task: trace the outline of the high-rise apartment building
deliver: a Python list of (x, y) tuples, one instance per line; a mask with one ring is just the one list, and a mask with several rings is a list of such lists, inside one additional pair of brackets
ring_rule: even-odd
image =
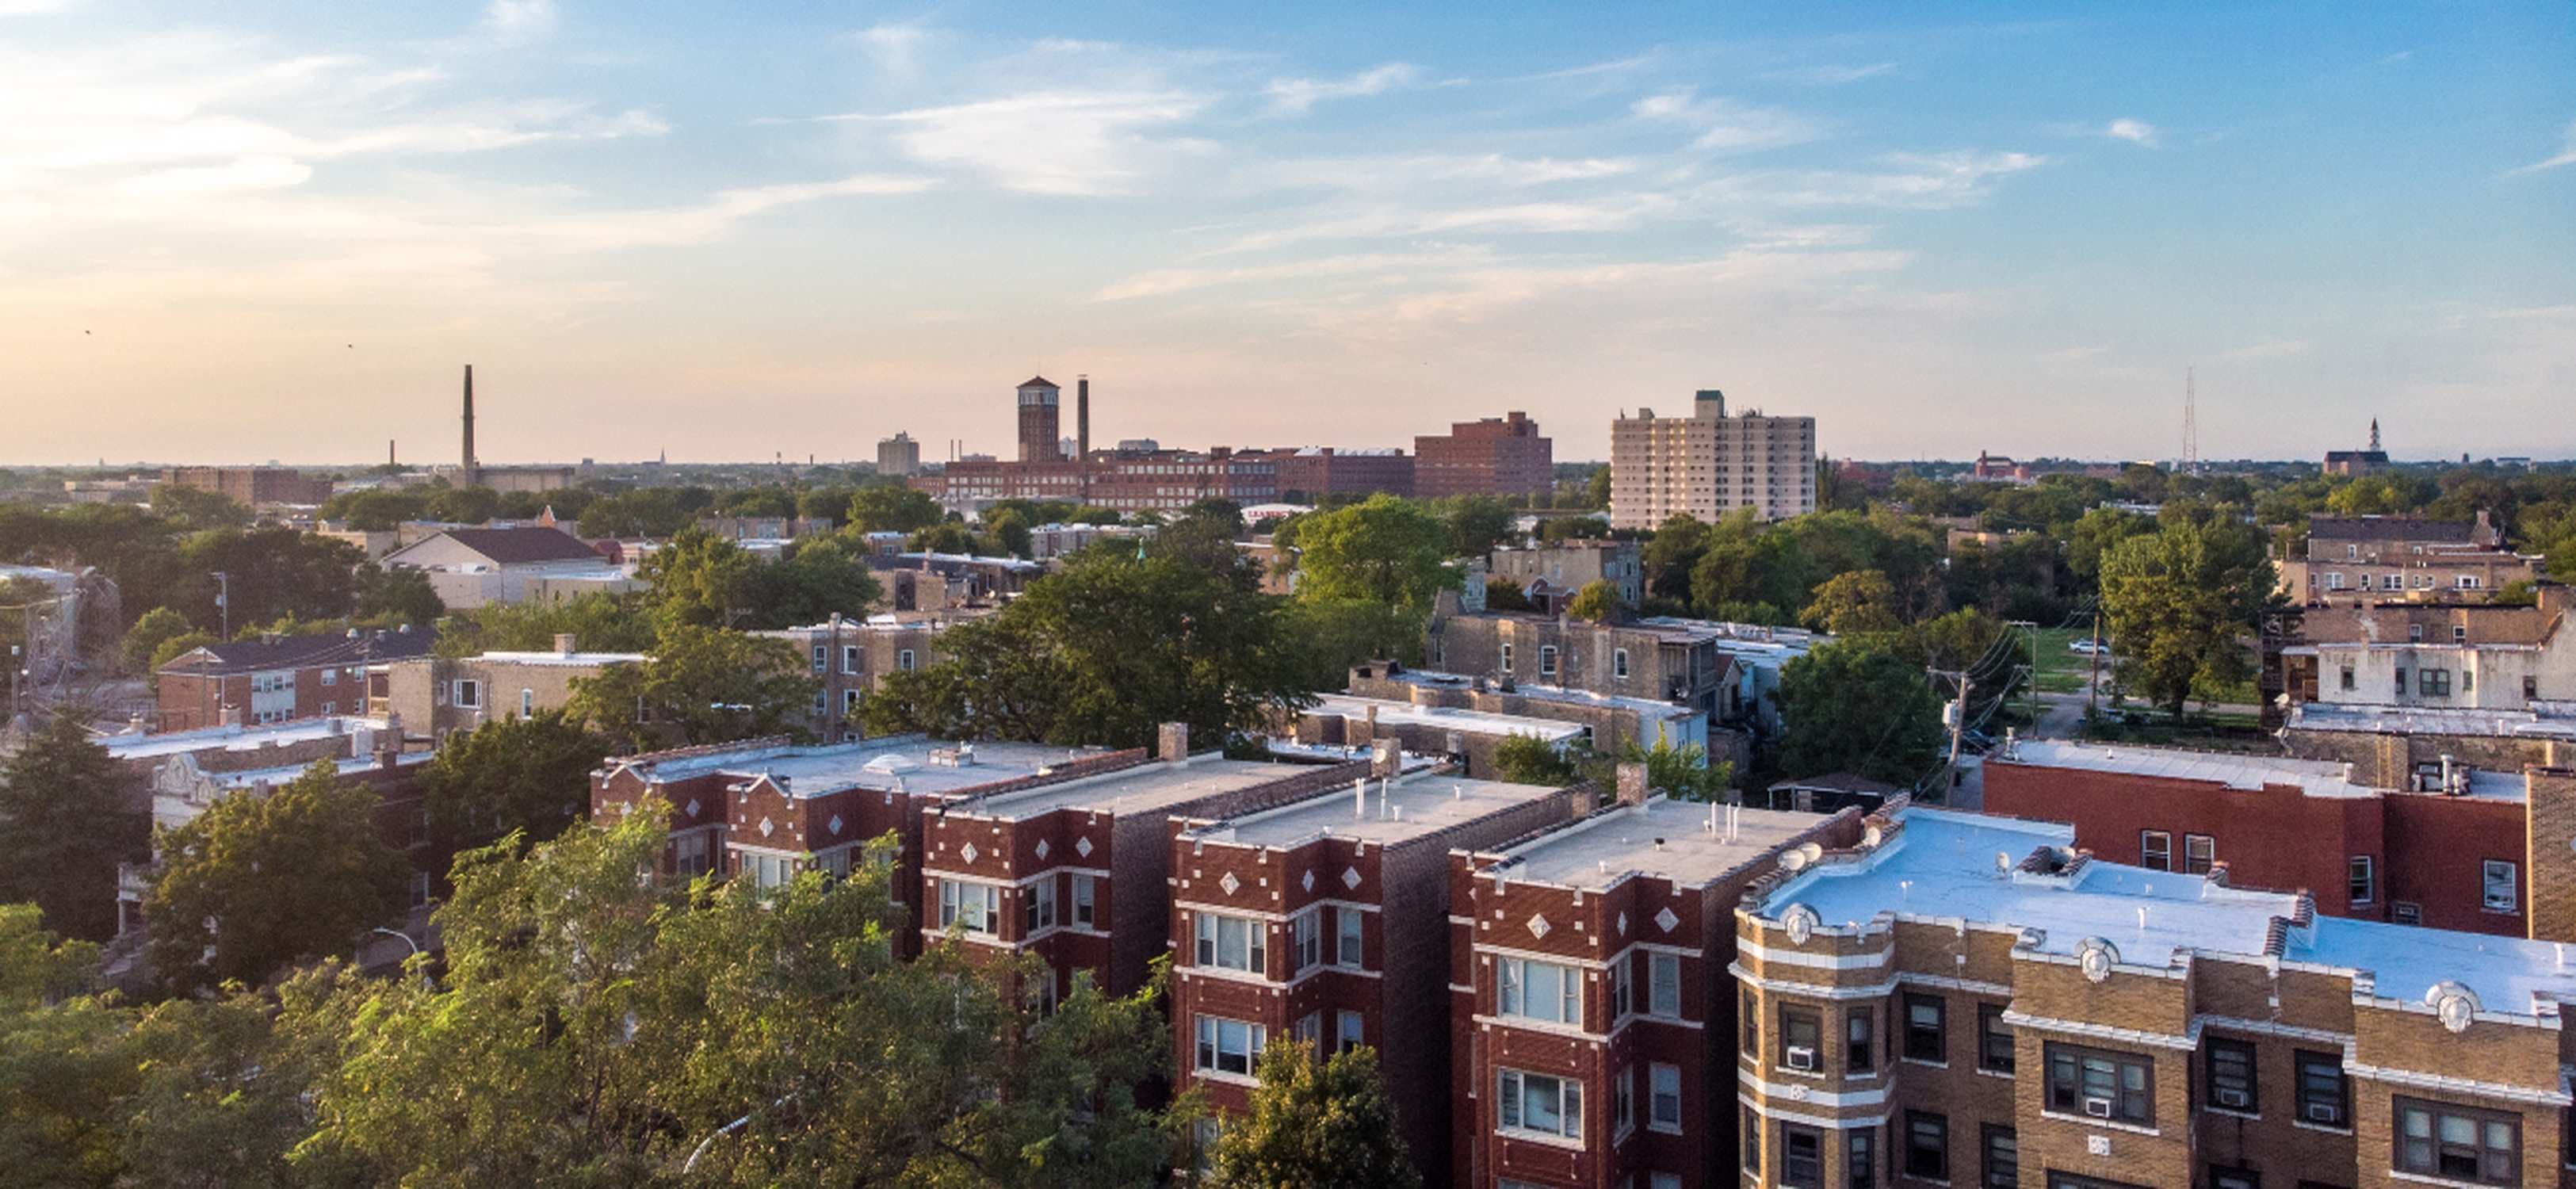
[(883, 475), (908, 476), (920, 471), (920, 444), (905, 432), (899, 432), (891, 437), (880, 440), (877, 446), (877, 471)]
[(1640, 408), (1635, 417), (1620, 416), (1612, 426), (1612, 527), (1650, 529), (1676, 514), (1712, 522), (1741, 508), (1752, 508), (1761, 519), (1778, 520), (1816, 510), (1814, 419), (1810, 417), (1771, 417), (1752, 410), (1729, 418), (1722, 391), (1698, 391), (1691, 417), (1659, 419), (1651, 409)]
[(1449, 435), (1415, 437), (1414, 495), (1426, 499), (1446, 496), (1536, 494), (1551, 490), (1553, 483), (1552, 441), (1540, 435), (1538, 424), (1518, 410), (1501, 417), (1453, 424)]

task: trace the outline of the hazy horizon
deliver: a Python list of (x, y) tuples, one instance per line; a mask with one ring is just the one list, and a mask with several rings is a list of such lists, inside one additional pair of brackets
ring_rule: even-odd
[(839, 13), (514, 0), (387, 9), (260, 1), (211, 10), (97, 0), (0, 0), (0, 358), (8, 359), (0, 467), (126, 459), (345, 466), (456, 461), (459, 369), (474, 363), (484, 462), (871, 460), (876, 439), (908, 430), (924, 449), (1012, 454), (1011, 386), (1031, 373), (1094, 378), (1094, 442), (1149, 436), (1168, 446), (1405, 446), (1454, 422), (1527, 410), (1567, 461), (1606, 458), (1610, 419), (1639, 405), (1678, 415), (1698, 387), (1725, 389), (1732, 407), (1818, 417), (1821, 452), (1866, 460), (2177, 456), (2186, 367), (2197, 369), (2202, 457), (2292, 460), (2363, 445), (2373, 416), (2398, 460), (2576, 453), (2576, 7), (2172, 6), (2037, 19), (2026, 5), (1889, 10), (1864, 23), (1794, 5), (1742, 10), (1305, 7), (1268, 14), (1116, 2), (1066, 14), (968, 3)]

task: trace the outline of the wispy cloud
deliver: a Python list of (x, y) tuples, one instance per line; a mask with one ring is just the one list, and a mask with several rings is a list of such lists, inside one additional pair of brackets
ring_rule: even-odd
[(1495, 81), (1506, 82), (1524, 82), (1547, 81), (1633, 72), (1650, 66), (1659, 60), (1659, 54), (1649, 53), (1565, 68), (1503, 78)]
[(546, 37), (555, 30), (559, 19), (552, 0), (491, 0), (485, 10), (480, 27), (485, 34), (503, 45), (523, 45)]
[(1904, 210), (1936, 210), (1970, 206), (1984, 199), (1998, 179), (2042, 167), (2048, 158), (2024, 152), (1963, 150), (1938, 153), (1901, 153), (1884, 155), (1877, 170), (1762, 171), (1718, 179), (1695, 188), (1691, 198), (1694, 206), (1725, 201), (1782, 206), (1854, 206)]
[(1163, 131), (1195, 117), (1209, 105), (1209, 96), (1180, 91), (1105, 91), (1055, 90), (879, 115), (856, 113), (819, 118), (828, 122), (880, 123), (894, 127), (897, 147), (918, 162), (968, 171), (1001, 188), (1027, 193), (1078, 196), (1111, 196), (1138, 193), (1144, 181), (1180, 158), (1204, 155), (1215, 147), (1203, 139), (1163, 135)]
[(1866, 65), (1827, 64), (1804, 68), (1786, 69), (1765, 72), (1758, 77), (1768, 80), (1815, 86), (1839, 86), (1890, 73), (1897, 69), (1895, 62), (1879, 62)]
[(1179, 268), (1148, 270), (1106, 287), (1095, 298), (1105, 302), (1160, 296), (1224, 285), (1281, 282), (1392, 273), (1398, 275), (1425, 270), (1449, 270), (1493, 262), (1492, 251), (1479, 247), (1461, 247), (1425, 252), (1348, 254), (1276, 264), (1219, 269)]
[(1642, 166), (1636, 158), (1591, 158), (1515, 157), (1497, 153), (1469, 154), (1438, 154), (1434, 153), (1302, 158), (1256, 164), (1237, 171), (1234, 180), (1249, 189), (1322, 188), (1361, 191), (1406, 190), (1453, 181), (1517, 187), (1527, 187), (1602, 180), (1632, 174)]
[(2312, 344), (2303, 338), (2266, 341), (2236, 348), (2219, 353), (2214, 358), (2221, 361), (2241, 362), (2294, 357), (2305, 355), (2311, 350)]
[(2146, 121), (2124, 117), (2112, 121), (2100, 131), (2100, 135), (2150, 148), (2158, 146), (2161, 134), (2158, 129)]
[(2510, 177), (2554, 169), (2576, 163), (2576, 121), (2571, 121), (2564, 134), (2561, 151), (2551, 157), (2505, 171), (2504, 176)]
[(2414, 53), (2410, 50), (2403, 50), (2387, 54), (2378, 61), (2383, 65), (2397, 64), (2411, 60)]
[(1264, 90), (1270, 113), (1276, 115), (1303, 115), (1322, 100), (1370, 96), (1413, 83), (1421, 72), (1414, 65), (1398, 62), (1385, 64), (1341, 79), (1325, 80), (1302, 78), (1274, 78)]
[(918, 69), (918, 51), (930, 34), (925, 26), (917, 22), (878, 23), (851, 36), (858, 44), (881, 68), (892, 74), (909, 76)]
[(1814, 140), (1823, 134), (1818, 124), (1804, 117), (1775, 109), (1746, 105), (1718, 97), (1701, 98), (1692, 88), (1661, 93), (1635, 102), (1630, 113), (1638, 119), (1672, 122), (1699, 131), (1694, 147), (1725, 152), (1753, 151)]

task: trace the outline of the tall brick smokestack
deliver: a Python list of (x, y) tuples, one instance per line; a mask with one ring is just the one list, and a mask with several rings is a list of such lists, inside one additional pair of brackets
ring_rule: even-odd
[(477, 467), (474, 438), (474, 402), (472, 365), (468, 364), (464, 366), (462, 412), (462, 440), (461, 463), (469, 484)]
[(1086, 374), (1078, 376), (1077, 393), (1077, 451), (1076, 455), (1079, 498), (1084, 505), (1090, 503), (1090, 487), (1089, 457), (1091, 450), (1089, 415), (1090, 395), (1088, 378)]

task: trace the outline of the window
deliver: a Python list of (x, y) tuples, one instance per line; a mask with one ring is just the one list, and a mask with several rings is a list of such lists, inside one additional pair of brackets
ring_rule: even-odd
[(2522, 1161), (2519, 1140), (2520, 1119), (2513, 1115), (2400, 1097), (2393, 1100), (2396, 1108), (2395, 1167), (2400, 1171), (2493, 1185), (2519, 1185)]
[(1500, 978), (1500, 1015), (1547, 1022), (1577, 1025), (1581, 1024), (1580, 973), (1571, 966), (1527, 959), (1505, 958), (1498, 963)]
[(1359, 910), (1346, 906), (1336, 908), (1337, 937), (1336, 942), (1336, 960), (1339, 965), (1355, 969), (1364, 966), (1362, 942), (1364, 916)]
[(1571, 1080), (1508, 1069), (1499, 1070), (1497, 1102), (1500, 1129), (1580, 1140), (1582, 1135), (1582, 1092), (1580, 1084)]
[(942, 878), (940, 885), (939, 928), (946, 929), (955, 924), (970, 932), (994, 933), (998, 915), (999, 889), (993, 886)]
[(417, 909), (428, 905), (431, 899), (432, 885), (431, 873), (424, 870), (417, 870), (411, 873), (409, 888), (409, 907)]
[(1071, 925), (1088, 928), (1096, 926), (1096, 884), (1094, 875), (1076, 874), (1071, 877), (1072, 906)]
[(1903, 997), (1905, 1011), (1904, 1054), (1908, 1059), (1936, 1063), (1946, 1062), (1945, 1005), (1940, 998), (1928, 995), (1908, 994)]
[(1681, 1077), (1679, 1068), (1675, 1065), (1656, 1063), (1650, 1065), (1650, 1127), (1659, 1130), (1678, 1132), (1682, 1125)]
[(2537, 676), (2532, 675), (2525, 675), (2522, 679), (2522, 696), (2527, 700), (2538, 698)]
[(1876, 1184), (1876, 1163), (1875, 1159), (1876, 1133), (1873, 1128), (1861, 1128), (1846, 1132), (1846, 1164), (1848, 1189), (1872, 1189)]
[(817, 674), (827, 673), (828, 668), (828, 647), (819, 643), (811, 647), (811, 667), (813, 672)]
[(2348, 1080), (2342, 1070), (2340, 1054), (2301, 1050), (2294, 1053), (2296, 1073), (2299, 1120), (2314, 1125), (2336, 1128), (2350, 1127)]
[(1321, 908), (1307, 910), (1290, 920), (1290, 930), (1293, 958), (1290, 973), (1295, 974), (1320, 964), (1322, 959)]
[(857, 674), (861, 672), (862, 649), (856, 645), (843, 645), (841, 652), (842, 673), (847, 674)]
[(1649, 1172), (1648, 1177), (1648, 1189), (1681, 1189), (1682, 1183), (1681, 1178), (1676, 1174), (1657, 1172)]
[(1739, 1015), (1741, 1026), (1740, 1051), (1747, 1055), (1756, 1055), (1760, 1052), (1759, 1036), (1760, 1006), (1752, 991), (1748, 989), (1740, 993)]
[(1980, 1180), (1981, 1189), (2019, 1189), (2017, 1133), (2011, 1128), (1985, 1124), (1981, 1131)]
[(2214, 840), (2211, 836), (2187, 833), (2184, 837), (2184, 873), (2198, 875), (2207, 874), (2214, 865)]
[(1614, 1022), (1629, 1014), (1633, 1007), (1632, 979), (1629, 974), (1630, 962), (1624, 956), (1611, 962), (1604, 969), (1602, 980), (1608, 996), (1608, 1018)]
[(2002, 1019), (2005, 1009), (2001, 1004), (1981, 1003), (1978, 1007), (1978, 1047), (1977, 1068), (1985, 1071), (2011, 1074), (2016, 1068), (2015, 1046), (2011, 1029)]
[(1557, 673), (1558, 648), (1553, 645), (1542, 645), (1539, 650), (1539, 676), (1544, 677), (1554, 677)]
[(673, 841), (674, 869), (679, 876), (690, 878), (708, 873), (712, 867), (710, 852), (710, 834), (700, 831), (678, 836)]
[(1787, 1069), (1812, 1072), (1819, 1068), (1818, 1054), (1821, 1047), (1821, 1024), (1817, 1013), (1813, 1009), (1784, 1005), (1781, 1010), (1781, 1045), (1780, 1064)]
[(1300, 1043), (1315, 1046), (1319, 1052), (1321, 1048), (1321, 1012), (1310, 1012), (1292, 1023), (1292, 1039)]
[(2419, 691), (2422, 696), (2431, 697), (2450, 697), (2450, 672), (2446, 669), (2428, 669), (2419, 670)]
[(2408, 694), (2407, 670), (2401, 667), (2394, 670), (2394, 691), (2400, 698)]
[(2518, 912), (2518, 866), (2511, 861), (2483, 860), (2482, 865), (2482, 907), (2488, 911), (2505, 912)]
[(2212, 1038), (2206, 1044), (2207, 1091), (2210, 1105), (2218, 1109), (2252, 1113), (2259, 1112), (2255, 1045), (2239, 1040)]
[(2416, 925), (2421, 924), (2421, 909), (2419, 903), (2401, 902), (2392, 902), (2392, 921), (2399, 924)]
[(2408, 636), (2409, 642), (2421, 642), (2424, 637), (2424, 628), (2421, 623), (2408, 625)]
[(338, 670), (329, 668), (324, 668), (319, 671), (319, 684), (325, 687), (335, 686), (337, 680)]
[(321, 704), (319, 711), (320, 715), (326, 717), (336, 714), (336, 702), (326, 701)]
[(1508, 642), (1504, 642), (1499, 645), (1499, 670), (1509, 674), (1513, 669), (1513, 655), (1514, 645)]
[(1742, 1118), (1740, 1129), (1743, 1146), (1741, 1161), (1743, 1169), (1758, 1177), (1762, 1167), (1762, 1141), (1764, 1120), (1752, 1107), (1742, 1107)]
[(908, 672), (916, 670), (916, 652), (912, 649), (902, 649), (897, 652), (896, 667), (898, 671)]
[(1057, 919), (1057, 907), (1056, 888), (1050, 876), (1022, 889), (1022, 932), (1024, 936), (1054, 925)]
[(862, 701), (863, 691), (855, 688), (842, 690), (842, 710), (845, 715), (854, 715), (859, 709)]
[(2456, 644), (2465, 643), (2467, 638), (2467, 631), (2465, 625), (2454, 625), (2452, 629), (2452, 642)]
[(1864, 1007), (1847, 1011), (1845, 1048), (1847, 1073), (1864, 1074), (1870, 1072), (1874, 1065), (1873, 1041), (1874, 1009)]
[(1680, 1014), (1680, 957), (1674, 953), (1650, 952), (1648, 956), (1649, 980), (1648, 1012), (1655, 1016), (1665, 1018), (1678, 1018)]
[(1932, 1180), (1948, 1180), (1947, 1122), (1946, 1116), (1909, 1110), (1906, 1114), (1905, 1167), (1907, 1176)]
[(2373, 859), (2369, 856), (2353, 856), (2348, 861), (2348, 894), (2351, 904), (2358, 905), (2369, 903), (2375, 898), (2375, 876)]
[(2169, 832), (2156, 830), (2143, 830), (2140, 835), (2141, 866), (2149, 869), (2165, 871), (2171, 871), (2171, 837)]
[(743, 858), (745, 871), (752, 876), (755, 888), (772, 888), (782, 886), (792, 880), (795, 868), (794, 861), (788, 857), (747, 851)]
[(1195, 916), (1196, 965), (1259, 974), (1266, 973), (1265, 931), (1260, 923), (1246, 918), (1199, 911)]
[(2260, 1189), (2260, 1176), (2258, 1172), (2247, 1169), (2212, 1165), (2209, 1169), (2208, 1183), (2212, 1189)]
[(532, 716), (535, 708), (533, 689), (522, 688), (519, 700), (519, 717), (526, 718)]
[(1336, 1052), (1363, 1046), (1364, 1042), (1364, 1017), (1359, 1011), (1342, 1010), (1337, 1013), (1336, 1036)]
[(2049, 1109), (2065, 1114), (2111, 1119), (2143, 1126), (2154, 1124), (2152, 1058), (2052, 1043), (2044, 1046), (2048, 1065), (2047, 1104)]
[(1614, 658), (1613, 677), (1620, 680), (1625, 680), (1630, 676), (1629, 657), (1628, 651), (1624, 648), (1614, 649)]
[(1782, 1124), (1782, 1168), (1780, 1181), (1783, 1186), (1805, 1189), (1821, 1189), (1823, 1182), (1822, 1134), (1812, 1127)]
[(1615, 1072), (1610, 1082), (1613, 1095), (1614, 1121), (1614, 1135), (1624, 1136), (1634, 1129), (1633, 1075), (1630, 1069), (1623, 1067)]
[(479, 709), (482, 705), (481, 684), (479, 680), (469, 679), (457, 679), (453, 683), (452, 703), (457, 707), (467, 709)]
[(2340, 689), (2348, 691), (2356, 690), (2356, 676), (2354, 667), (2350, 665), (2342, 665), (2340, 669)]
[(1266, 1028), (1262, 1025), (1205, 1015), (1196, 1017), (1196, 1068), (1199, 1072), (1250, 1077), (1266, 1041)]

